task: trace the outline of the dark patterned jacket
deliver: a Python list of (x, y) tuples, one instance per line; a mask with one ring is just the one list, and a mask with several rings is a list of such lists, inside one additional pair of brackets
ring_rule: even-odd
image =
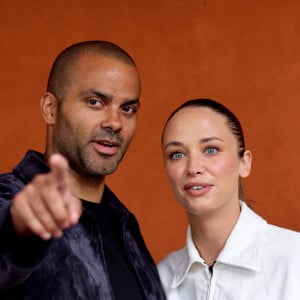
[[(101, 235), (92, 230), (93, 218), (87, 211), (83, 210), (79, 223), (66, 230), (62, 238), (49, 241), (44, 241), (36, 237), (32, 237), (23, 241), (16, 238), (13, 232), (10, 218), (9, 209), (14, 195), (33, 179), (36, 174), (49, 172), (49, 168), (43, 160), (43, 155), (35, 151), (29, 150), (22, 161), (15, 167), (11, 173), (0, 174), (0, 300), (40, 300), (113, 299), (107, 271), (105, 265)], [(136, 219), (105, 185), (104, 193), (102, 199), (111, 209), (123, 240), (125, 252), (136, 274), (142, 290), (146, 299), (165, 299), (161, 284), (155, 264), (145, 245)], [(125, 294), (123, 299), (127, 299)]]

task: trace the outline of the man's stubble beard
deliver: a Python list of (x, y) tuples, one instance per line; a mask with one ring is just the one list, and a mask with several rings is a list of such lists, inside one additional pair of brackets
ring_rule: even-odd
[(103, 178), (103, 176), (108, 175), (116, 171), (125, 154), (126, 149), (119, 149), (119, 153), (113, 156), (104, 155), (96, 152), (91, 146), (85, 144), (84, 148), (76, 147), (67, 145), (67, 140), (63, 143), (58, 143), (56, 146), (58, 152), (65, 156), (68, 160), (71, 169), (75, 171), (78, 175), (80, 177), (90, 178), (94, 180)]
[[(96, 137), (94, 137), (89, 139), (85, 145), (80, 145), (74, 137), (76, 137), (76, 131), (67, 117), (60, 111), (59, 122), (59, 128), (56, 129), (56, 133), (54, 137), (55, 149), (67, 158), (71, 169), (75, 171), (79, 177), (89, 178), (92, 180), (102, 180), (104, 176), (115, 172), (123, 158), (126, 152), (131, 140), (126, 144), (124, 145), (123, 139), (120, 137), (117, 138), (121, 146), (116, 155), (110, 156), (98, 153), (92, 148), (88, 141)], [(117, 134), (109, 132), (111, 133), (105, 133), (106, 138), (109, 134), (110, 137)]]
[(78, 175), (87, 177), (95, 179), (100, 179), (107, 175), (114, 173), (118, 167), (124, 156), (126, 151), (122, 151), (118, 156), (110, 156), (99, 154), (95, 152), (92, 154), (86, 153), (89, 151), (80, 151), (83, 149), (78, 149), (78, 161), (73, 159), (70, 163), (70, 167), (79, 174)]

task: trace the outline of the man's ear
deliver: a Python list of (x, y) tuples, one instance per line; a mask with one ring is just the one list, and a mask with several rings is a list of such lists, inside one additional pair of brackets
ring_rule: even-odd
[(243, 155), (240, 162), (240, 176), (243, 178), (247, 177), (250, 173), (251, 172), (252, 156), (251, 152), (248, 150), (246, 150)]
[(56, 123), (57, 107), (57, 100), (55, 96), (51, 93), (50, 92), (46, 92), (42, 97), (40, 101), (41, 112), (44, 119), (47, 124), (54, 124)]

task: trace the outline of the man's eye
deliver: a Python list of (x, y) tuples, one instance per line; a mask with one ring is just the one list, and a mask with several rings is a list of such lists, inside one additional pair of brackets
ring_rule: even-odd
[(177, 160), (178, 160), (184, 157), (184, 154), (180, 152), (174, 152), (169, 155), (170, 159)]
[(122, 108), (123, 112), (128, 113), (135, 113), (137, 110), (135, 106), (129, 105), (124, 105)]
[(205, 149), (205, 153), (208, 155), (216, 155), (218, 152), (218, 148), (214, 147), (208, 147)]
[(102, 102), (98, 99), (88, 99), (88, 103), (90, 106), (97, 107), (101, 107), (103, 106)]

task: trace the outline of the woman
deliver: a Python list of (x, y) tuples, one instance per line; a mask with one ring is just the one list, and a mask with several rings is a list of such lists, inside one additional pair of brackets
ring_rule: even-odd
[(250, 151), (245, 148), (243, 132), (240, 123), (233, 113), (216, 101), (208, 99), (194, 99), (186, 102), (172, 113), (165, 126), (162, 137), (162, 145), (165, 169), (170, 185), (177, 200), (186, 211), (189, 223), (185, 248), (167, 255), (158, 265), (160, 275), (168, 300), (218, 299), (238, 300), (246, 299), (253, 300), (300, 300), (300, 233), (270, 225), (247, 206), (242, 197), (241, 179), (246, 177), (250, 174), (252, 156)]

